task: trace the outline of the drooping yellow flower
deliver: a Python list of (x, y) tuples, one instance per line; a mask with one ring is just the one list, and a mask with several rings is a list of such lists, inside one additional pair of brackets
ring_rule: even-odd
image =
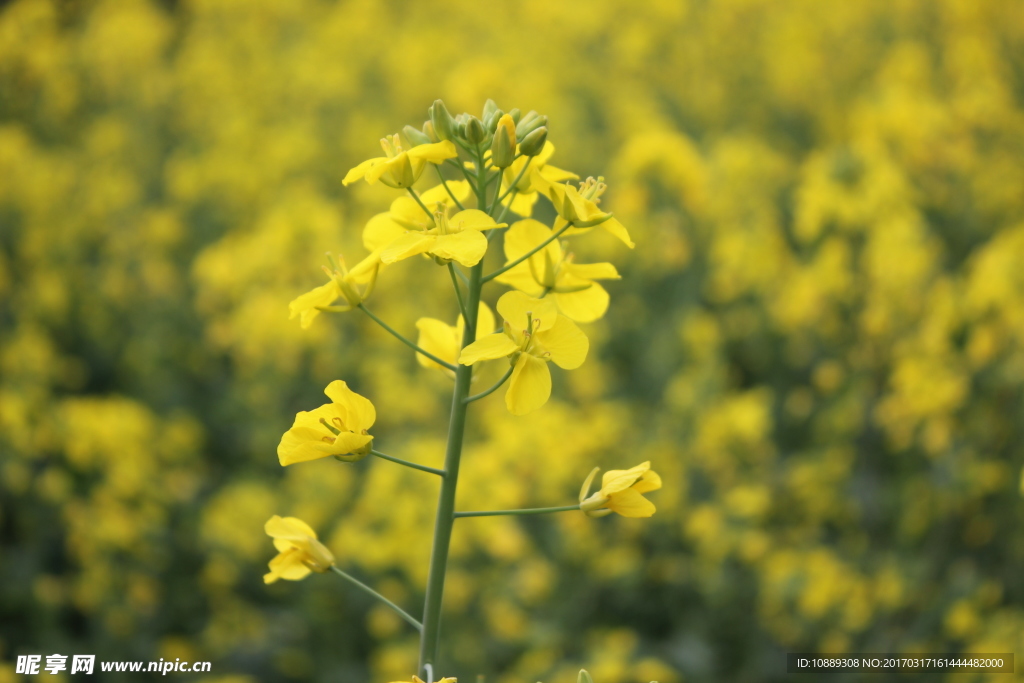
[(302, 411), (297, 414), (292, 427), (283, 435), (277, 450), (281, 466), (333, 456), (348, 462), (358, 461), (370, 452), (373, 437), (368, 433), (376, 418), (375, 408), (369, 400), (351, 390), (344, 381), (334, 380), (325, 390), (325, 394), (333, 401), (312, 411)]
[(603, 475), (601, 489), (587, 497), (593, 480), (600, 468), (595, 467), (585, 481), (580, 492), (580, 507), (588, 516), (599, 517), (615, 512), (625, 517), (651, 517), (656, 510), (655, 506), (641, 494), (662, 488), (661, 477), (651, 469), (649, 461), (627, 470), (610, 470)]
[[(416, 321), (416, 325), (419, 330), (417, 346), (454, 365), (457, 361), (461, 346), (465, 325), (464, 317), (460, 314), (454, 326), (437, 319), (423, 317)], [(495, 324), (493, 313), (484, 302), (480, 302), (478, 310), (476, 340), (493, 332)], [(452, 376), (454, 372), (417, 352), (417, 360), (423, 367), (439, 369)]]
[(387, 156), (368, 159), (350, 170), (342, 181), (345, 186), (364, 178), (371, 185), (379, 181), (390, 187), (401, 189), (411, 187), (419, 177), (427, 163), (440, 164), (445, 160), (457, 157), (457, 149), (451, 141), (419, 145), (407, 150), (403, 149), (399, 136), (396, 134), (390, 138), (386, 137), (381, 140), (381, 144)]
[(580, 234), (587, 232), (592, 227), (600, 225), (631, 248), (635, 247), (625, 227), (609, 213), (602, 211), (598, 206), (601, 196), (607, 188), (602, 178), (589, 177), (577, 188), (568, 183), (544, 183), (544, 190), (559, 216), (554, 225), (555, 232), (561, 230), (568, 221), (573, 225), (561, 234), (567, 235)]
[(335, 562), (333, 554), (318, 540), (315, 531), (300, 519), (293, 517), (282, 517), (275, 515), (265, 525), (265, 531), (273, 540), (273, 544), (280, 553), (269, 562), (269, 572), (263, 576), (265, 584), (273, 583), (280, 579), (293, 580), (301, 580), (314, 571), (321, 573), (328, 571)]
[[(608, 307), (609, 294), (595, 279), (619, 279), (619, 274), (612, 263), (576, 264), (572, 253), (566, 253), (556, 239), (524, 261), (498, 276), (495, 280), (509, 285), (533, 297), (550, 295), (562, 313), (579, 322), (590, 322), (603, 316)], [(552, 230), (536, 220), (526, 219), (513, 224), (504, 236), (504, 249), (508, 263), (517, 260), (551, 237)]]
[[(372, 253), (351, 269), (347, 268), (343, 259), (339, 254), (339, 262), (335, 262), (329, 254), (333, 269), (323, 268), (330, 278), (327, 283), (299, 296), (289, 303), (289, 319), (299, 316), (302, 329), (307, 329), (322, 311), (343, 312), (350, 310), (366, 299), (372, 292), (381, 265), (379, 249)], [(342, 297), (346, 303), (338, 306), (332, 306), (333, 302)]]
[[(544, 144), (542, 151), (532, 159), (524, 155), (515, 160), (508, 168), (504, 169), (502, 180), (502, 194), (512, 186), (517, 193), (512, 200), (510, 210), (524, 217), (532, 216), (532, 209), (538, 198), (538, 191), (545, 192), (548, 185), (578, 179), (577, 174), (552, 166), (547, 163), (555, 151), (554, 145), (549, 141)], [(523, 177), (519, 178), (521, 172)]]
[(455, 261), (467, 267), (475, 266), (486, 253), (488, 242), (482, 231), (503, 227), (508, 225), (504, 223), (498, 224), (485, 212), (475, 209), (460, 211), (450, 218), (441, 212), (435, 213), (436, 226), (425, 231), (413, 230), (407, 231), (381, 252), (381, 260), (385, 263), (392, 263), (419, 254), (427, 253), (436, 257), (441, 263)]
[(479, 361), (508, 357), (513, 368), (505, 398), (508, 410), (515, 415), (526, 414), (542, 406), (550, 398), (551, 378), (547, 362), (552, 361), (564, 369), (575, 369), (583, 363), (589, 349), (589, 340), (581, 330), (567, 317), (558, 313), (554, 300), (536, 299), (517, 291), (512, 291), (502, 295), (497, 304), (498, 311), (504, 320), (503, 331), (485, 336), (463, 349), (459, 359), (460, 364), (471, 365)]
[[(363, 244), (371, 251), (382, 250), (411, 230), (424, 231), (435, 227), (434, 214), (428, 215), (418, 203), (410, 196), (400, 196), (393, 201), (389, 211), (375, 215), (367, 223), (363, 232)], [(448, 214), (456, 205), (443, 184), (423, 192), (420, 197), (424, 204), (433, 211), (440, 211)], [(461, 202), (465, 202), (471, 193), (471, 188), (468, 181), (449, 181), (447, 185), (453, 195)]]

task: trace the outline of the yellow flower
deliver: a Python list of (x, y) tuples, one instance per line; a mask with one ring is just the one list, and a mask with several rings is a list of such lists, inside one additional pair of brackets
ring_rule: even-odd
[(451, 141), (419, 145), (407, 150), (403, 150), (399, 136), (396, 134), (390, 138), (382, 138), (381, 144), (386, 156), (369, 159), (349, 170), (342, 182), (346, 186), (363, 178), (371, 185), (379, 181), (390, 187), (402, 189), (412, 186), (421, 174), (427, 162), (439, 164), (448, 159), (457, 157), (457, 149)]
[[(440, 320), (425, 317), (417, 320), (416, 325), (419, 330), (417, 346), (454, 365), (457, 361), (462, 341), (465, 324), (462, 314), (460, 314), (454, 327)], [(493, 332), (495, 323), (493, 313), (485, 303), (480, 302), (478, 312), (476, 339)], [(440, 369), (454, 377), (454, 372), (417, 352), (417, 360), (423, 367)]]
[(282, 437), (277, 451), (281, 466), (333, 456), (348, 462), (358, 461), (370, 452), (373, 437), (367, 433), (375, 420), (375, 408), (369, 400), (349, 389), (344, 381), (334, 380), (324, 391), (333, 403), (323, 405), (312, 411), (298, 412), (292, 427)]
[(282, 517), (275, 515), (265, 525), (265, 531), (273, 540), (273, 544), (280, 553), (269, 562), (269, 572), (263, 576), (265, 584), (275, 583), (278, 579), (301, 580), (314, 571), (321, 573), (326, 572), (336, 562), (333, 554), (318, 540), (315, 531), (300, 519), (293, 517)]
[(662, 482), (660, 476), (650, 469), (650, 462), (645, 462), (628, 470), (610, 470), (603, 475), (601, 489), (587, 498), (592, 481), (600, 468), (594, 468), (583, 484), (579, 497), (581, 510), (590, 517), (600, 517), (615, 512), (625, 517), (651, 517), (657, 508), (641, 494), (662, 488)]
[[(289, 303), (290, 319), (299, 316), (302, 329), (307, 329), (322, 311), (343, 312), (350, 310), (366, 299), (372, 293), (381, 264), (379, 251), (375, 251), (350, 270), (346, 266), (343, 258), (339, 255), (340, 265), (328, 254), (332, 264), (332, 269), (323, 268), (330, 278), (329, 282), (299, 296)], [(346, 303), (339, 306), (330, 305), (339, 298), (344, 298)]]
[(589, 349), (589, 340), (568, 317), (559, 314), (553, 300), (531, 298), (517, 290), (502, 295), (496, 307), (504, 320), (503, 331), (485, 336), (464, 348), (458, 361), (463, 364), (471, 365), (479, 361), (508, 357), (513, 368), (505, 398), (509, 411), (516, 415), (526, 414), (542, 406), (550, 396), (551, 380), (548, 362), (553, 361), (563, 369), (575, 369), (583, 363)]
[[(550, 295), (562, 313), (578, 322), (590, 322), (603, 316), (608, 307), (609, 294), (595, 279), (619, 279), (619, 274), (612, 263), (578, 264), (574, 262), (572, 253), (566, 254), (558, 241), (552, 241), (545, 247), (518, 265), (503, 273), (495, 279), (534, 297)], [(548, 227), (533, 219), (526, 219), (513, 224), (504, 236), (504, 248), (507, 262), (515, 261), (551, 237), (552, 232)]]
[[(553, 183), (558, 183), (579, 178), (577, 174), (551, 166), (547, 162), (556, 150), (552, 142), (546, 142), (541, 152), (527, 164), (529, 157), (522, 156), (515, 160), (508, 168), (504, 169), (502, 181), (502, 194), (514, 185), (517, 193), (513, 199), (510, 210), (524, 217), (531, 216), (533, 207), (538, 197), (538, 190), (546, 192), (546, 188)], [(516, 182), (521, 172), (523, 176)], [(526, 172), (522, 171), (527, 166)]]
[(434, 256), (442, 263), (456, 261), (465, 266), (472, 267), (482, 259), (488, 247), (488, 241), (481, 231), (504, 227), (508, 224), (498, 224), (484, 212), (476, 209), (469, 209), (460, 212), (449, 218), (442, 212), (435, 213), (436, 226), (428, 230), (414, 230), (406, 232), (381, 252), (381, 260), (385, 263), (392, 263), (419, 254), (428, 253)]
[(565, 231), (565, 235), (581, 234), (587, 232), (589, 228), (600, 225), (631, 248), (635, 247), (625, 227), (609, 213), (603, 212), (598, 206), (601, 196), (607, 188), (602, 178), (595, 179), (591, 177), (579, 185), (579, 190), (570, 184), (548, 183), (543, 187), (559, 216), (554, 225), (556, 232), (564, 226), (566, 221), (571, 222), (573, 226)]
[[(424, 231), (435, 227), (434, 215), (428, 215), (411, 196), (400, 196), (393, 201), (389, 211), (375, 215), (367, 223), (363, 232), (363, 244), (371, 251), (382, 250), (401, 237), (409, 230)], [(456, 205), (443, 184), (424, 192), (419, 196), (425, 205), (435, 211), (447, 213)], [(454, 196), (464, 203), (472, 191), (468, 181), (448, 181), (448, 187)]]

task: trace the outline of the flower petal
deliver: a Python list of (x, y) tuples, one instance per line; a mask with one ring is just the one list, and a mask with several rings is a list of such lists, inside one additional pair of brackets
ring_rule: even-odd
[(627, 470), (610, 470), (605, 473), (602, 478), (602, 485), (600, 491), (602, 495), (608, 496), (626, 489), (633, 485), (646, 472), (650, 469), (650, 462), (648, 461)]
[(585, 361), (589, 348), (589, 340), (573, 321), (562, 315), (558, 315), (554, 325), (550, 328), (537, 334), (537, 340), (550, 354), (550, 359), (560, 367), (564, 369), (576, 369)]
[[(450, 363), (454, 364), (461, 339), (458, 329), (439, 320), (431, 318), (420, 318), (415, 324), (420, 333), (416, 344), (421, 348)], [(417, 352), (416, 357), (420, 365), (429, 368), (445, 369), (441, 365)]]
[(346, 408), (348, 418), (345, 422), (346, 428), (357, 433), (370, 428), (375, 421), (376, 416), (375, 409), (371, 401), (351, 390), (343, 380), (335, 380), (329, 384), (324, 393), (336, 404)]
[(662, 487), (662, 481), (659, 475), (652, 470), (647, 470), (632, 488), (638, 492), (643, 493), (659, 489)]
[[(525, 219), (512, 224), (504, 237), (504, 252), (508, 263), (516, 260), (532, 250), (552, 236), (551, 230), (544, 224), (532, 219)], [(539, 272), (543, 272), (543, 255), (546, 250), (554, 264), (561, 263), (563, 256), (561, 247), (556, 240), (551, 242), (542, 250), (536, 253), (531, 259), (538, 259)]]
[(510, 291), (500, 297), (497, 304), (498, 311), (502, 318), (510, 324), (516, 331), (527, 329), (529, 315), (534, 319), (533, 332), (536, 333), (550, 328), (554, 325), (557, 318), (557, 306), (553, 300), (532, 298), (518, 291)]
[(495, 330), (495, 318), (490, 308), (482, 301), (479, 304), (477, 320), (476, 339), (478, 340), (491, 333)]
[(306, 330), (320, 313), (316, 306), (328, 306), (336, 299), (341, 296), (341, 292), (336, 282), (332, 279), (327, 283), (301, 295), (289, 303), (289, 309), (290, 313), (289, 320), (299, 314), (301, 328)]
[(620, 279), (621, 277), (613, 264), (605, 262), (604, 263), (582, 264), (568, 262), (562, 265), (564, 270), (575, 277), (587, 280), (610, 279)]
[(433, 254), (445, 259), (454, 260), (467, 267), (471, 267), (477, 264), (483, 257), (486, 252), (488, 245), (486, 237), (476, 230), (468, 230), (458, 233), (437, 236), (428, 251)]
[(498, 359), (509, 356), (519, 348), (508, 336), (502, 333), (493, 333), (483, 337), (462, 349), (458, 362), (464, 365), (472, 365), (478, 361)]
[(457, 213), (449, 219), (449, 223), (455, 231), (475, 230), (479, 231), (502, 227), (508, 224), (498, 224), (488, 214), (483, 211), (475, 209), (468, 209)]
[(437, 143), (419, 145), (406, 152), (412, 158), (419, 159), (436, 164), (440, 163), (447, 159), (454, 158), (458, 156), (457, 150), (454, 144), (449, 140), (445, 140)]
[(307, 538), (317, 539), (317, 534), (310, 526), (300, 519), (295, 517), (281, 517), (274, 514), (265, 524), (265, 531), (267, 535), (275, 539), (298, 540), (303, 540)]
[(508, 410), (514, 415), (523, 415), (533, 411), (544, 405), (550, 396), (551, 388), (551, 378), (548, 363), (527, 353), (523, 353), (517, 362), (509, 382), (509, 387), (505, 397)]
[[(596, 282), (591, 282), (589, 287), (579, 291), (562, 293), (556, 292), (551, 295), (561, 311), (565, 316), (579, 322), (591, 322), (602, 317), (607, 310), (610, 298), (606, 290)], [(558, 284), (568, 284), (563, 281)]]
[(611, 496), (606, 507), (625, 517), (635, 518), (650, 517), (655, 513), (656, 509), (654, 505), (633, 488), (628, 488)]
[(377, 157), (365, 161), (350, 169), (342, 181), (343, 185), (347, 186), (363, 178), (370, 169), (381, 162), (386, 161), (386, 157)]
[(300, 550), (294, 548), (279, 554), (268, 563), (271, 571), (264, 575), (265, 584), (273, 583), (279, 579), (294, 580), (301, 580), (310, 574), (311, 570), (302, 562), (305, 554)]
[(379, 249), (383, 250), (405, 234), (407, 228), (394, 221), (391, 214), (387, 212), (373, 216), (365, 225), (362, 236), (364, 246), (371, 251)]
[(612, 217), (599, 224), (602, 227), (610, 232), (614, 236), (626, 244), (631, 250), (636, 246), (631, 239), (627, 230), (616, 218)]
[(419, 254), (429, 251), (434, 244), (435, 236), (416, 231), (409, 231), (398, 238), (382, 251), (380, 256), (382, 263), (392, 263)]
[(523, 217), (528, 217), (532, 215), (532, 208), (538, 200), (539, 194), (536, 192), (530, 192), (526, 193), (519, 193), (514, 196), (510, 208), (511, 211)]
[(508, 285), (534, 298), (539, 297), (544, 293), (545, 289), (542, 285), (538, 283), (531, 272), (528, 260), (515, 266), (507, 271), (496, 277), (495, 281)]

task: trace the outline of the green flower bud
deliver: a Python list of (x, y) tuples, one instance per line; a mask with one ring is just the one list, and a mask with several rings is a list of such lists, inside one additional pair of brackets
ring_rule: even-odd
[(440, 142), (440, 138), (438, 137), (431, 121), (427, 119), (424, 123), (422, 127), (422, 131), (429, 139), (431, 143), (435, 143)]
[(517, 137), (521, 140), (533, 131), (540, 127), (547, 125), (547, 116), (538, 114), (537, 112), (532, 110), (521, 118), (517, 125), (516, 129)]
[(487, 131), (492, 134), (494, 133), (497, 127), (499, 119), (505, 114), (502, 110), (497, 110), (484, 120), (484, 124)]
[(486, 120), (498, 110), (497, 104), (491, 99), (487, 99), (485, 103), (483, 108), (482, 119), (486, 121)]
[(504, 169), (511, 165), (515, 157), (516, 145), (515, 126), (511, 116), (504, 114), (496, 123), (496, 129), (491, 143), (492, 161), (495, 167)]
[(403, 129), (403, 133), (410, 144), (410, 148), (425, 144), (429, 144), (431, 142), (430, 138), (426, 134), (410, 125), (406, 125)]
[(520, 150), (523, 155), (531, 157), (538, 155), (543, 149), (546, 141), (548, 130), (545, 125), (534, 130), (523, 138), (520, 144)]
[(474, 116), (470, 116), (466, 124), (465, 133), (465, 139), (471, 144), (478, 145), (486, 140), (487, 136), (487, 132), (481, 120)]
[(438, 99), (433, 103), (429, 109), (429, 117), (437, 137), (441, 140), (451, 140), (454, 136), (454, 129), (455, 123), (445, 106), (442, 100)]
[(514, 108), (508, 113), (512, 118), (514, 123), (518, 124), (521, 117), (521, 112), (518, 108)]
[(581, 669), (578, 675), (577, 683), (593, 683), (593, 680), (590, 674), (585, 669)]

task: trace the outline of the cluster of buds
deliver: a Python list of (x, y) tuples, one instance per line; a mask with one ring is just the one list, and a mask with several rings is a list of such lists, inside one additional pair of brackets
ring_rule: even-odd
[(490, 99), (485, 103), (481, 117), (463, 113), (455, 117), (451, 116), (441, 99), (437, 99), (429, 109), (429, 117), (420, 130), (410, 125), (404, 128), (403, 133), (412, 146), (450, 141), (465, 148), (479, 151), (490, 150), (492, 164), (499, 169), (510, 167), (518, 155), (530, 157), (540, 154), (547, 139), (547, 116), (530, 111), (523, 115), (518, 108), (505, 113)]

